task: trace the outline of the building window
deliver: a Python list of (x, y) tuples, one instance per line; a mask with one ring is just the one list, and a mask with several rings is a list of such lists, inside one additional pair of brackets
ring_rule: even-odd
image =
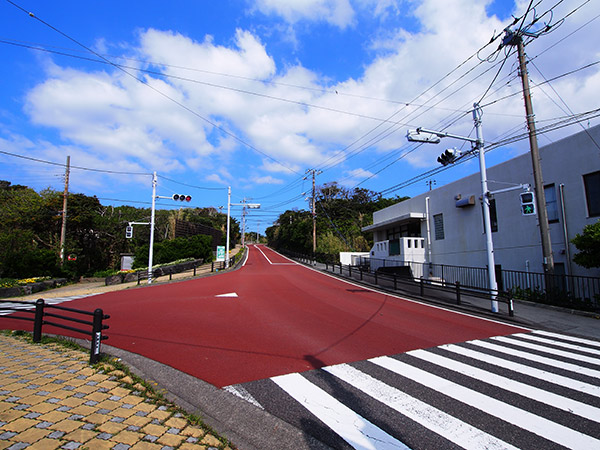
[[(490, 206), (490, 216), (491, 228), (492, 232), (497, 232), (498, 230), (498, 225), (497, 214), (496, 203), (494, 198), (490, 198), (489, 200)], [(485, 221), (485, 216), (483, 214), (483, 202), (482, 205), (482, 216)], [(485, 222), (484, 223), (483, 231), (485, 235)]]
[(400, 241), (399, 239), (389, 240), (389, 255), (391, 256), (400, 254)]
[(583, 176), (588, 212), (589, 217), (595, 217), (600, 216), (600, 171), (592, 173)]
[(548, 222), (550, 223), (559, 222), (559, 216), (558, 203), (556, 193), (555, 185), (551, 184), (544, 187), (545, 198), (548, 218)]
[(434, 221), (435, 237), (436, 240), (443, 240), (444, 238), (444, 229), (443, 218), (443, 214), (438, 214), (433, 216)]

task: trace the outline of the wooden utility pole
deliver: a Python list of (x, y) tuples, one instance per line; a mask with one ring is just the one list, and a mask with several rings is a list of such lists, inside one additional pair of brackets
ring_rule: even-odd
[(67, 214), (68, 192), (69, 179), (70, 171), (70, 156), (67, 156), (65, 175), (65, 181), (63, 197), (62, 222), (61, 230), (60, 251), (60, 257), (61, 267), (64, 262), (65, 252), (66, 232)]
[(316, 191), (315, 180), (315, 176), (323, 172), (316, 169), (307, 169), (305, 173), (312, 173), (312, 197), (311, 201), (312, 205), (312, 209), (313, 231), (313, 259), (316, 252)]

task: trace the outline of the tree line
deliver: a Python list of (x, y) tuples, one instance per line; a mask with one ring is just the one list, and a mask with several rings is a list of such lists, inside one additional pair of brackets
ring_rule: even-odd
[[(339, 252), (348, 251), (369, 251), (373, 245), (373, 233), (365, 233), (360, 230), (364, 227), (372, 224), (373, 212), (407, 199), (408, 197), (383, 198), (379, 193), (361, 188), (348, 189), (333, 181), (318, 187), (315, 192), (316, 234), (316, 253), (338, 257)], [(313, 218), (312, 211), (294, 209), (286, 211), (280, 215), (275, 225), (267, 228), (266, 233), (269, 245), (279, 249), (308, 254), (312, 254), (313, 244)]]
[[(128, 206), (104, 206), (96, 197), (75, 193), (68, 193), (68, 204), (64, 263), (60, 259), (60, 241), (62, 221), (63, 193), (49, 188), (38, 192), (26, 186), (12, 184), (8, 181), (0, 181), (0, 278), (22, 278), (42, 276), (63, 276), (74, 279), (83, 276), (91, 276), (101, 271), (119, 270), (122, 252), (138, 255), (137, 265), (147, 265), (149, 245), (150, 226), (135, 225), (132, 239), (125, 238), (125, 229), (129, 222), (150, 222), (151, 209)], [(206, 225), (222, 231), (222, 245), (225, 245), (227, 216), (214, 208), (186, 208), (178, 210), (155, 210), (155, 236), (154, 261), (157, 265), (166, 259), (187, 257), (210, 258), (212, 254), (212, 239), (195, 237), (174, 239), (174, 225), (175, 219)], [(231, 244), (232, 248), (240, 237), (239, 224), (232, 217), (231, 224)]]

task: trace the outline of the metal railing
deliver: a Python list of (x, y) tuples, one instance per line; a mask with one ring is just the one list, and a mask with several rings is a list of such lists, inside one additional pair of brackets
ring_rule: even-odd
[[(97, 309), (92, 312), (56, 305), (46, 304), (43, 298), (36, 301), (28, 301), (10, 302), (6, 301), (0, 302), (0, 312), (8, 311), (13, 313), (6, 319), (13, 319), (29, 321), (33, 322), (33, 342), (41, 342), (43, 325), (47, 325), (83, 334), (91, 338), (90, 353), (90, 364), (95, 364), (100, 359), (101, 341), (109, 338), (102, 335), (102, 331), (108, 329), (108, 325), (103, 324), (103, 320), (111, 318), (110, 316), (103, 313), (102, 309)], [(54, 310), (59, 311), (63, 311), (89, 317), (91, 316), (91, 320), (49, 312)], [(71, 323), (90, 326), (90, 329), (81, 329), (66, 323)], [(58, 322), (54, 320), (47, 320), (47, 318), (62, 320), (64, 322)], [(30, 308), (24, 309), (22, 305), (31, 305)], [(25, 316), (15, 315), (15, 313), (22, 313), (26, 314)]]
[[(496, 272), (499, 291), (510, 291), (515, 298), (576, 309), (591, 311), (600, 311), (600, 278), (593, 277), (539, 273), (501, 269)], [(486, 268), (397, 261), (367, 257), (360, 257), (358, 264), (365, 268), (388, 268), (398, 266), (410, 267), (414, 278), (424, 278), (450, 284), (458, 282), (465, 288), (478, 289), (486, 289), (488, 285), (488, 276)]]

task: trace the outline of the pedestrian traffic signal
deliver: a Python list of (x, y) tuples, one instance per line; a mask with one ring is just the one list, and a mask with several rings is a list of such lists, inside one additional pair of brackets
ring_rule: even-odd
[(459, 150), (455, 149), (447, 149), (438, 157), (437, 161), (443, 165), (444, 166), (455, 162), (457, 158), (461, 156), (461, 152)]
[(190, 202), (192, 197), (190, 195), (174, 194), (172, 197), (173, 200), (178, 201), (183, 201)]
[(525, 192), (520, 194), (521, 206), (522, 215), (532, 215), (536, 214), (535, 207), (535, 200), (533, 192)]
[(129, 239), (133, 237), (133, 227), (130, 225), (126, 227), (126, 239), (127, 237)]

